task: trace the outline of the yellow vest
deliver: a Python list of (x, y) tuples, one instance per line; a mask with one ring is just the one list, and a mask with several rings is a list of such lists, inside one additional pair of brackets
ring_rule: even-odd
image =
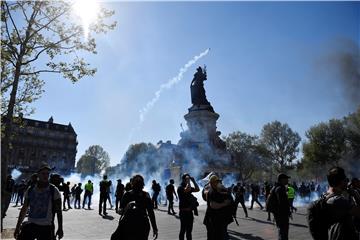
[(89, 183), (85, 184), (85, 190), (90, 191), (92, 194), (93, 190), (93, 185), (94, 184)]
[(295, 197), (295, 189), (293, 187), (289, 186), (288, 185), (288, 190), (287, 194), (289, 199), (294, 199)]

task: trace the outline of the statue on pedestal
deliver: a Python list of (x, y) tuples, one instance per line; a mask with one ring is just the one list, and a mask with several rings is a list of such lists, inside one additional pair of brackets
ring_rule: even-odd
[(201, 67), (198, 67), (190, 86), (191, 90), (191, 100), (193, 105), (210, 105), (206, 98), (204, 86), (203, 82), (208, 79), (207, 78), (206, 71), (206, 67), (204, 67), (204, 71)]

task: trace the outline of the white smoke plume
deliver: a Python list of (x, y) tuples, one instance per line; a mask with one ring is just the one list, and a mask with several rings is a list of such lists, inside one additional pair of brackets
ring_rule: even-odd
[(145, 117), (149, 110), (151, 110), (155, 104), (159, 99), (161, 94), (164, 90), (169, 89), (174, 85), (178, 83), (182, 80), (183, 76), (191, 66), (195, 64), (198, 60), (207, 55), (210, 50), (210, 48), (209, 48), (205, 50), (205, 51), (194, 57), (185, 64), (179, 71), (178, 75), (170, 79), (165, 83), (161, 85), (159, 89), (155, 92), (155, 96), (146, 104), (144, 108), (140, 110), (140, 114), (139, 119), (140, 117), (140, 123), (142, 123), (145, 119)]

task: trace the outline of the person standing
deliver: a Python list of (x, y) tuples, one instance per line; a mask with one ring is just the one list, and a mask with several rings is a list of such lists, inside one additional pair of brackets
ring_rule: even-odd
[(64, 200), (63, 203), (63, 209), (66, 210), (66, 209), (65, 205), (67, 201), (68, 209), (72, 209), (72, 207), (70, 205), (70, 184), (69, 180), (66, 184), (65, 186), (64, 184), (63, 191)]
[(223, 240), (228, 239), (227, 227), (233, 220), (233, 207), (234, 209), (233, 200), (231, 194), (231, 190), (226, 189), (223, 185), (220, 179), (216, 175), (212, 175), (209, 180), (210, 184), (210, 188), (205, 193), (205, 198), (207, 202), (207, 207), (203, 223), (206, 225), (207, 231), (207, 240)]
[(273, 190), (276, 197), (276, 209), (273, 213), (276, 224), (278, 231), (278, 239), (281, 240), (288, 240), (289, 224), (289, 218), (291, 214), (290, 210), (290, 206), (287, 195), (287, 190), (286, 186), (288, 183), (288, 179), (291, 178), (283, 173), (280, 173), (277, 178), (277, 182)]
[(8, 174), (5, 184), (5, 188), (4, 186), (1, 190), (2, 197), (1, 208), (1, 230), (3, 230), (3, 219), (6, 215), (6, 213), (10, 204), (13, 191), (14, 191), (15, 182), (10, 174), (9, 176)]
[(14, 206), (18, 206), (18, 202), (20, 201), (20, 206), (23, 205), (24, 193), (26, 191), (26, 187), (25, 180), (24, 178), (18, 186), (18, 193), (16, 203), (17, 204)]
[(123, 184), (122, 185), (122, 180), (120, 179), (117, 180), (117, 185), (115, 195), (116, 199), (115, 206), (115, 210), (117, 214), (118, 212), (119, 208), (119, 204), (120, 205), (122, 204), (120, 203), (122, 198), (124, 194), (125, 188)]
[[(38, 171), (38, 181), (34, 187), (28, 188), (25, 194), (25, 202), (20, 212), (14, 234), (15, 239), (28, 240), (38, 239), (39, 240), (44, 240), (55, 239), (57, 235), (60, 240), (63, 236), (63, 222), (61, 206), (62, 206), (60, 192), (55, 186), (49, 183), (49, 174), (51, 170), (48, 164), (43, 164)], [(27, 213), (29, 208), (28, 224), (21, 226), (22, 223)], [(54, 221), (55, 214), (57, 217), (57, 222), (58, 230), (54, 233), (55, 228)]]
[(85, 188), (84, 198), (83, 201), (82, 208), (85, 208), (85, 204), (87, 198), (88, 200), (88, 209), (92, 209), (90, 208), (91, 202), (91, 200), (93, 192), (93, 184), (90, 179), (89, 181), (88, 179), (88, 183), (86, 183), (84, 188)]
[[(81, 198), (81, 194), (83, 191), (82, 187), (81, 189), (82, 183), (78, 183), (78, 184), (75, 190), (75, 199), (74, 206), (75, 210), (76, 208), (80, 209), (81, 208), (80, 206)], [(78, 207), (76, 207), (76, 204), (78, 204)]]
[(106, 208), (106, 204), (108, 195), (109, 183), (107, 179), (107, 175), (104, 175), (102, 180), (99, 185), (100, 185), (100, 192), (99, 209), (99, 215), (107, 215)]
[[(193, 202), (194, 196), (191, 194), (194, 192), (199, 192), (200, 190), (198, 185), (194, 179), (189, 174), (185, 173), (182, 177), (182, 181), (180, 185), (177, 190), (178, 195), (179, 199), (179, 209), (180, 223), (180, 227), (179, 240), (183, 240), (186, 233), (186, 240), (192, 240), (192, 233), (194, 216), (193, 213)], [(193, 183), (194, 187), (191, 187), (191, 182)]]
[(234, 185), (233, 192), (235, 196), (234, 208), (234, 216), (235, 218), (237, 214), (237, 210), (239, 203), (240, 203), (242, 207), (245, 214), (245, 217), (248, 217), (247, 209), (246, 209), (244, 196), (246, 191), (244, 187), (242, 186), (240, 182), (239, 181), (235, 187)]
[[(272, 185), (266, 181), (265, 180), (264, 187), (264, 192), (265, 198), (265, 202), (267, 202), (267, 200), (270, 194), (272, 187)], [(271, 221), (271, 215), (270, 211), (267, 211), (268, 217), (267, 216), (267, 221)]]
[(174, 196), (175, 194), (177, 200), (178, 198), (178, 197), (175, 190), (174, 184), (174, 180), (172, 179), (170, 179), (169, 183), (166, 187), (166, 196), (169, 203), (168, 208), (168, 214), (172, 214), (174, 215), (177, 213), (174, 210), (173, 206), (174, 204)]
[(153, 193), (152, 200), (154, 207), (154, 209), (158, 209), (158, 197), (161, 190), (160, 184), (155, 181), (157, 180), (153, 180), (152, 183), (152, 189)]
[(293, 204), (295, 196), (295, 189), (289, 184), (288, 183), (287, 192), (288, 198), (291, 212), (295, 211), (296, 213), (297, 209), (297, 208), (293, 206)]

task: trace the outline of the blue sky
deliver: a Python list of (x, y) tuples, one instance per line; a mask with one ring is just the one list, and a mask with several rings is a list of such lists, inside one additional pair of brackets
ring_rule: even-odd
[[(263, 124), (276, 120), (286, 123), (303, 137), (306, 130), (311, 126), (322, 121), (343, 116), (356, 109), (348, 102), (335, 67), (326, 60), (349, 40), (360, 45), (360, 2), (156, 2), (131, 3), (117, 2), (102, 2), (110, 9), (115, 9), (115, 15), (111, 18), (119, 23), (115, 30), (97, 37), (98, 55), (87, 56), (87, 61), (99, 69), (94, 77), (85, 78), (74, 84), (55, 75), (42, 75), (46, 81), (45, 92), (42, 98), (35, 103), (36, 111), (30, 118), (46, 120), (52, 115), (55, 122), (65, 124), (71, 122), (78, 135), (78, 159), (90, 145), (99, 144), (111, 155), (111, 165), (118, 164), (130, 143), (149, 142), (156, 143), (160, 140), (171, 140), (174, 144), (179, 140), (180, 124), (187, 125), (183, 117), (191, 105), (189, 86), (197, 66), (207, 64), (208, 79), (205, 83), (207, 98), (220, 116), (217, 128), (225, 135), (237, 130), (259, 135)], [(177, 75), (183, 64), (210, 47), (210, 52), (184, 74), (182, 81), (162, 93), (160, 99), (149, 112), (140, 128), (130, 137), (132, 129), (139, 127), (139, 112), (154, 95), (161, 85)]]

